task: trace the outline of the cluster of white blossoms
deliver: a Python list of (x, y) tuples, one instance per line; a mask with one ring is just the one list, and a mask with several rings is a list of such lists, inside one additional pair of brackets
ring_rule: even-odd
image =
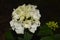
[(16, 31), (17, 34), (24, 34), (24, 29), (27, 28), (30, 32), (34, 33), (36, 30), (39, 25), (40, 27), (40, 21), (39, 20), (41, 16), (38, 9), (35, 9), (38, 7), (34, 5), (29, 5), (31, 4), (27, 5), (24, 4), (24, 5), (17, 7), (19, 8), (14, 9), (14, 11), (12, 13), (12, 20), (10, 22), (11, 28)]

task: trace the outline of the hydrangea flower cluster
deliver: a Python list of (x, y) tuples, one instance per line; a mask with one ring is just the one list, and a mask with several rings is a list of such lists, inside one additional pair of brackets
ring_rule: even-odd
[(12, 13), (12, 20), (10, 22), (11, 28), (16, 31), (17, 34), (24, 34), (24, 29), (28, 28), (27, 29), (31, 32), (34, 33), (37, 29), (38, 26), (40, 26), (40, 21), (39, 20), (41, 16), (39, 10), (35, 8), (37, 8), (37, 6), (33, 5), (28, 4), (30, 5), (25, 5), (25, 4), (21, 6), (17, 6), (19, 7), (15, 9), (14, 10)]
[(53, 21), (49, 21), (49, 22), (45, 24), (50, 28), (54, 30), (57, 28), (58, 28), (58, 23)]

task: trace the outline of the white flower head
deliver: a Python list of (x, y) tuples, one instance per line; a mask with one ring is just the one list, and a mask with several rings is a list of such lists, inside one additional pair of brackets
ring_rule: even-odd
[(39, 20), (41, 16), (39, 10), (35, 8), (37, 8), (37, 6), (33, 5), (28, 4), (30, 5), (25, 5), (25, 4), (21, 6), (17, 6), (19, 7), (15, 9), (14, 10), (12, 13), (12, 21), (11, 19), (10, 24), (13, 30), (15, 30), (17, 34), (24, 34), (24, 29), (28, 28), (30, 32), (34, 33), (37, 29), (38, 26), (40, 26), (40, 21)]

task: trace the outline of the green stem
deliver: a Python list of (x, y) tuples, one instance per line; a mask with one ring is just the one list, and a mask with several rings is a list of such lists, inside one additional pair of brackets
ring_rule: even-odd
[(24, 35), (24, 40), (31, 40), (32, 36), (33, 35), (27, 32), (25, 32)]

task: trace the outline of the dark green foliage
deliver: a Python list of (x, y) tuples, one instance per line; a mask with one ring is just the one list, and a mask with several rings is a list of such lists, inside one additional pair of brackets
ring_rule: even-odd
[[(44, 26), (40, 26), (40, 28), (39, 28), (37, 33), (36, 31), (36, 37), (37, 35), (41, 37), (41, 38), (36, 39), (39, 40), (39, 39), (42, 40), (60, 40), (60, 34), (55, 34), (57, 33), (54, 34), (53, 30), (52, 30), (46, 25), (42, 25)], [(18, 38), (16, 35), (16, 38), (14, 37), (12, 32), (11, 31), (7, 31), (5, 34), (6, 40), (16, 40), (17, 37), (17, 40), (29, 40), (33, 39), (33, 34), (28, 32), (28, 31), (25, 30), (24, 35), (23, 33), (23, 38), (21, 38), (18, 34)], [(34, 35), (34, 37), (35, 37), (35, 36)]]
[(44, 37), (39, 40), (54, 40), (54, 37), (50, 36), (46, 36), (48, 37)]
[(43, 26), (42, 27), (41, 25), (40, 30), (38, 34), (43, 37), (45, 37), (43, 36), (53, 35), (53, 31), (48, 27), (45, 25)]
[(14, 40), (14, 38), (11, 32), (12, 31), (7, 31), (5, 34), (6, 40)]
[(23, 40), (23, 38), (19, 37), (18, 36), (18, 40)]
[(31, 39), (33, 35), (27, 32), (25, 32), (24, 36), (24, 40), (31, 40)]
[(54, 38), (55, 36), (55, 40), (60, 40), (60, 34), (55, 34)]

